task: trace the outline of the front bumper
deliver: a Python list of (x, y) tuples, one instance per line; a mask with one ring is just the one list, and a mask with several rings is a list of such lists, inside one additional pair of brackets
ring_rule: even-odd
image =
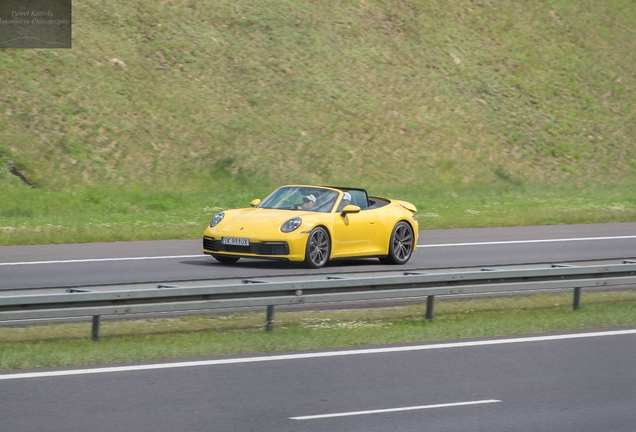
[[(212, 228), (208, 227), (203, 234), (203, 253), (210, 255), (228, 256), (249, 258), (272, 259), (292, 261), (303, 261), (305, 257), (305, 252), (307, 237), (307, 232), (301, 231), (275, 235), (267, 235), (251, 233), (247, 233), (243, 231), (224, 231), (220, 232)], [(249, 238), (249, 246), (229, 245), (220, 244), (222, 236)]]
[(204, 253), (209, 254), (224, 253), (238, 254), (242, 256), (258, 256), (262, 255), (269, 256), (288, 256), (290, 253), (289, 243), (282, 241), (273, 241), (251, 242), (249, 246), (227, 245), (222, 244), (220, 240), (212, 237), (204, 236), (203, 239), (203, 245)]

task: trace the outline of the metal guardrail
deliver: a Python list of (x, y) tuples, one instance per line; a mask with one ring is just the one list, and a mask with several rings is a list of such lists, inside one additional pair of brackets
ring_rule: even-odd
[(494, 269), (486, 268), (476, 271), (445, 273), (427, 273), (423, 271), (409, 271), (399, 275), (349, 278), (334, 275), (324, 280), (313, 280), (274, 282), (246, 279), (239, 283), (221, 285), (186, 287), (175, 285), (159, 285), (154, 289), (100, 292), (78, 289), (70, 290), (66, 293), (25, 295), (0, 297), (0, 321), (93, 316), (92, 338), (99, 340), (100, 315), (124, 315), (144, 313), (175, 312), (229, 308), (267, 306), (266, 329), (273, 329), (274, 306), (346, 301), (418, 297), (427, 297), (426, 319), (434, 319), (434, 296), (485, 293), (523, 292), (537, 290), (574, 289), (573, 308), (579, 309), (582, 288), (615, 286), (636, 284), (636, 261), (627, 260), (620, 264), (585, 266), (572, 266), (556, 264), (546, 268), (518, 269)]

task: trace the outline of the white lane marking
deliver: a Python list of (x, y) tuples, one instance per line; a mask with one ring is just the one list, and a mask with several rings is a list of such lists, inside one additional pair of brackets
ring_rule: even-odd
[(372, 414), (397, 412), (428, 409), (452, 407), (485, 404), (503, 402), (500, 400), (483, 400), (481, 401), (475, 401), (451, 403), (419, 406), (405, 407), (385, 409), (370, 410), (364, 411), (347, 412), (328, 414), (293, 417), (289, 418), (293, 420), (309, 420), (327, 418), (352, 416)]
[(0, 380), (80, 375), (120, 372), (153, 370), (168, 369), (188, 367), (251, 363), (286, 360), (296, 360), (357, 355), (391, 353), (440, 349), (510, 344), (562, 340), (609, 336), (631, 335), (636, 333), (636, 329), (628, 329), (625, 330), (543, 336), (503, 339), (423, 345), (338, 351), (253, 357), (220, 359), (212, 360), (151, 364), (80, 369), (41, 372), (19, 373), (0, 375)]
[(524, 244), (539, 243), (562, 242), (588, 241), (609, 240), (636, 239), (636, 236), (612, 236), (608, 237), (601, 237), (579, 238), (548, 239), (527, 240), (505, 241), (483, 242), (461, 243), (441, 244), (417, 245), (418, 248), (445, 247), (464, 246), (498, 245), (511, 244)]
[[(636, 236), (622, 236), (602, 237), (580, 238), (550, 239), (527, 240), (507, 241), (483, 242), (462, 243), (440, 244), (417, 245), (418, 248), (451, 247), (462, 246), (504, 245), (507, 244), (522, 244), (537, 243), (560, 242), (589, 241), (607, 240), (636, 239)], [(195, 255), (161, 256), (139, 257), (103, 258), (90, 259), (62, 260), (40, 261), (12, 262), (0, 263), (0, 266), (34, 265), (41, 264), (60, 264), (77, 263), (98, 262), (121, 261), (147, 260), (168, 259), (177, 259), (203, 257), (206, 255), (200, 254)]]
[(120, 261), (148, 260), (165, 259), (176, 259), (200, 257), (206, 256), (202, 254), (198, 254), (196, 255), (163, 256), (139, 257), (108, 258), (92, 259), (62, 260), (44, 261), (16, 262), (0, 263), (0, 266), (28, 265), (43, 264), (57, 264), (76, 263), (97, 262)]

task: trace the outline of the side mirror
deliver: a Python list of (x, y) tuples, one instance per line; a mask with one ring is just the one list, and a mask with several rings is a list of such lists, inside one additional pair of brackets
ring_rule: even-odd
[(261, 200), (259, 199), (255, 199), (251, 201), (250, 204), (251, 207), (257, 207), (259, 204), (260, 206)]
[(340, 213), (342, 217), (346, 216), (347, 214), (354, 213), (358, 213), (362, 210), (361, 209), (359, 206), (353, 205), (350, 204), (350, 205), (345, 206)]

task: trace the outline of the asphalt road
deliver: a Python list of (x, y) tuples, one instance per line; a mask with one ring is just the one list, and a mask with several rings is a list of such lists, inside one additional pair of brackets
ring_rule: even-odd
[(133, 431), (137, 432), (240, 431), (358, 431), (363, 432), (410, 431), (485, 431), (633, 432), (636, 424), (636, 329), (630, 331), (541, 337), (459, 342), (364, 350), (223, 359), (209, 359), (196, 363), (169, 363), (112, 369), (89, 369), (0, 374), (0, 417), (2, 432), (46, 431), (85, 432)]
[[(469, 341), (322, 353), (318, 352), (260, 357), (198, 359), (197, 363), (189, 362), (69, 369), (0, 373), (0, 432), (45, 431), (263, 431), (525, 431), (596, 432), (602, 430), (634, 432), (636, 423), (636, 329), (629, 332), (530, 339)], [(297, 265), (265, 261), (242, 260), (234, 266), (221, 265), (201, 254), (199, 240), (8, 247), (0, 247), (0, 289), (52, 286), (66, 286), (309, 273)], [(418, 250), (404, 269), (417, 269), (636, 258), (636, 223), (618, 224), (422, 231)], [(374, 271), (388, 268), (373, 260), (337, 262), (318, 272), (327, 273)]]
[[(233, 265), (224, 265), (201, 253), (202, 245), (200, 240), (154, 241), (0, 247), (0, 289), (80, 286), (144, 282), (163, 282), (238, 277), (253, 277), (282, 274), (337, 273), (395, 270), (395, 266), (381, 265), (377, 259), (336, 261), (319, 270), (308, 270), (297, 264), (272, 261), (243, 259)], [(636, 257), (636, 223), (605, 224), (441, 230), (421, 231), (419, 244), (410, 261), (399, 269), (424, 269), (532, 263), (543, 263)]]

